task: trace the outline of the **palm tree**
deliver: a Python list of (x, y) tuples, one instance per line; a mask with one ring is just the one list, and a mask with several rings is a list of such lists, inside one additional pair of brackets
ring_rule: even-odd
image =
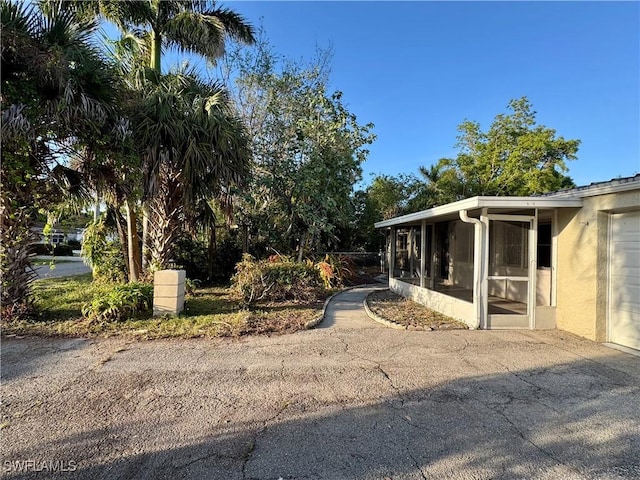
[(161, 74), (161, 58), (163, 49), (174, 48), (180, 51), (197, 54), (211, 61), (218, 59), (224, 52), (225, 43), (227, 39), (249, 44), (255, 41), (253, 28), (242, 16), (230, 9), (218, 6), (213, 0), (101, 0), (89, 2), (81, 0), (76, 0), (66, 3), (86, 17), (101, 17), (115, 24), (123, 34), (145, 45), (144, 51), (148, 53), (148, 66)]
[(62, 191), (82, 193), (82, 184), (72, 170), (65, 165), (64, 156), (85, 141), (109, 130), (110, 110), (117, 89), (113, 70), (89, 40), (98, 25), (90, 20), (79, 22), (74, 16), (56, 6), (43, 10), (32, 4), (12, 3), (4, 0), (0, 2), (2, 60), (2, 165), (0, 205), (1, 235), (0, 259), (2, 268), (2, 314), (13, 316), (28, 311), (30, 284), (34, 277), (29, 263), (36, 238), (30, 229), (37, 210), (55, 201)]
[(162, 77), (158, 83), (148, 83), (141, 102), (132, 113), (135, 144), (143, 146), (139, 151), (145, 173), (143, 187), (145, 202), (154, 221), (149, 225), (149, 242), (152, 254), (151, 263), (156, 268), (165, 267), (169, 262), (173, 243), (186, 225), (193, 227), (194, 221), (207, 201), (213, 199), (228, 199), (233, 186), (241, 185), (247, 175), (250, 156), (249, 141), (242, 122), (234, 116), (224, 89), (219, 85), (209, 85), (184, 71)]
[[(213, 62), (223, 54), (226, 39), (230, 39), (250, 44), (254, 42), (253, 28), (240, 15), (229, 9), (218, 7), (214, 1), (202, 0), (101, 0), (96, 2), (74, 1), (66, 4), (77, 13), (88, 18), (101, 17), (116, 24), (123, 35), (116, 52), (129, 54), (121, 57), (129, 60), (122, 65), (130, 79), (132, 88), (137, 88), (147, 97), (141, 106), (136, 105), (133, 116), (139, 120), (141, 131), (136, 137), (145, 169), (142, 176), (147, 180), (142, 191), (143, 211), (143, 247), (150, 245), (157, 268), (165, 265), (177, 226), (171, 216), (179, 217), (183, 212), (155, 204), (161, 193), (175, 197), (183, 195), (182, 202), (187, 210), (207, 190), (199, 186), (204, 179), (218, 186), (208, 188), (218, 191), (242, 180), (238, 175), (228, 175), (224, 172), (236, 171), (245, 175), (247, 167), (236, 168), (239, 161), (248, 163), (249, 155), (245, 143), (243, 126), (231, 115), (221, 87), (216, 85), (208, 87), (193, 78), (187, 81), (185, 75), (162, 77), (161, 58), (163, 49), (171, 48), (200, 55)], [(135, 282), (140, 274), (142, 266), (138, 240), (136, 202), (130, 197), (125, 200), (129, 238), (129, 252), (130, 280)], [(177, 181), (195, 181), (174, 189), (171, 185)], [(174, 161), (176, 152), (185, 152), (182, 162)], [(153, 239), (148, 238), (147, 231), (153, 227), (155, 231)], [(192, 139), (202, 137), (202, 145), (196, 145)], [(140, 75), (140, 63), (146, 67), (146, 74)], [(156, 225), (149, 227), (151, 214)], [(165, 235), (158, 237), (158, 231), (164, 231)], [(160, 135), (165, 128), (169, 135)], [(205, 101), (206, 109), (199, 102)], [(204, 121), (198, 126), (195, 121)], [(187, 170), (178, 173), (182, 167)]]

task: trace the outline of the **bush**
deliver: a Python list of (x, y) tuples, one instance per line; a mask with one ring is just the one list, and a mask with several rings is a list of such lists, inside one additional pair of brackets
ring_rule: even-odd
[(245, 254), (236, 268), (237, 272), (232, 279), (232, 290), (241, 296), (244, 303), (251, 304), (260, 301), (279, 301), (283, 300), (306, 301), (316, 301), (323, 285), (319, 272), (314, 265), (306, 263), (296, 263), (288, 260), (274, 261), (267, 260), (257, 261), (251, 255)]
[(108, 240), (111, 233), (103, 218), (96, 222), (89, 224), (85, 230), (82, 247), (82, 256), (93, 270), (93, 277), (95, 281), (112, 283), (113, 282), (124, 282), (127, 278), (127, 270), (121, 244), (119, 240)]
[(325, 288), (329, 289), (344, 286), (345, 280), (349, 279), (353, 276), (354, 268), (353, 262), (349, 258), (349, 257), (326, 254), (322, 261), (315, 263), (315, 267), (319, 272), (321, 278), (324, 284)]
[(95, 297), (91, 303), (85, 304), (82, 308), (82, 314), (86, 317), (93, 320), (118, 321), (126, 319), (137, 314), (142, 313), (151, 309), (153, 304), (153, 286), (148, 284), (136, 283), (129, 283), (131, 284), (118, 285), (106, 292)]
[(227, 237), (220, 242), (217, 246), (214, 261), (214, 265), (212, 278), (210, 280), (218, 284), (228, 284), (233, 275), (236, 270), (236, 266), (242, 259), (243, 255), (243, 251), (236, 238), (232, 237)]
[(173, 244), (171, 268), (180, 269), (185, 270), (187, 278), (205, 281), (208, 276), (208, 255), (206, 246), (202, 242), (187, 236), (182, 236)]
[(55, 246), (51, 244), (34, 244), (34, 251), (35, 255), (42, 255), (65, 256), (73, 256), (73, 249), (71, 246), (62, 244), (56, 244)]
[(73, 249), (80, 249), (81, 247), (81, 241), (71, 239), (67, 241), (67, 245)]
[(185, 269), (187, 278), (199, 280), (203, 283), (228, 284), (234, 273), (236, 264), (242, 259), (242, 250), (234, 238), (227, 238), (218, 243), (216, 247), (211, 275), (209, 275), (209, 256), (207, 246), (199, 240), (184, 236), (179, 239), (174, 245), (172, 266), (177, 269)]

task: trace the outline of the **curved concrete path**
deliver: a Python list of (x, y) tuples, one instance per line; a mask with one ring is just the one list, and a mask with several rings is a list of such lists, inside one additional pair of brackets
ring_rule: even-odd
[(324, 319), (316, 328), (320, 329), (325, 328), (350, 329), (370, 329), (383, 328), (383, 326), (369, 318), (364, 309), (363, 303), (366, 298), (371, 292), (388, 288), (385, 284), (371, 284), (357, 287), (340, 293), (334, 296), (329, 303), (326, 309)]

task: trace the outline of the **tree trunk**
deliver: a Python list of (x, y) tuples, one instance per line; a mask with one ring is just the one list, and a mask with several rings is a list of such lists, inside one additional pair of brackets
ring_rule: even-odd
[(162, 39), (161, 34), (152, 29), (151, 62), (150, 66), (152, 70), (153, 70), (159, 74), (161, 74), (161, 61)]
[(114, 217), (116, 222), (116, 226), (121, 245), (122, 252), (127, 272), (130, 272), (130, 263), (129, 254), (127, 229), (123, 223), (123, 218), (120, 212), (120, 208), (114, 208)]
[(18, 318), (32, 311), (31, 285), (36, 277), (35, 272), (31, 265), (31, 258), (35, 244), (39, 238), (31, 230), (31, 222), (29, 211), (26, 207), (19, 207), (3, 193), (0, 202), (0, 240), (1, 290), (0, 315), (7, 320)]
[(303, 259), (304, 252), (304, 248), (307, 240), (307, 235), (308, 237), (307, 231), (304, 231), (301, 237), (299, 245), (298, 256), (298, 262), (301, 263)]
[(216, 226), (212, 226), (209, 234), (208, 245), (208, 271), (207, 273), (209, 282), (213, 279), (213, 275), (214, 265), (216, 254)]
[(96, 201), (94, 208), (94, 223), (96, 223), (100, 214), (100, 196), (97, 192), (96, 195), (95, 201)]
[(149, 226), (149, 211), (147, 206), (143, 203), (142, 210), (143, 217), (142, 226), (143, 229), (142, 234), (142, 271), (145, 272), (147, 271), (149, 260), (149, 232), (148, 234)]
[(128, 199), (125, 203), (127, 225), (128, 247), (129, 269), (129, 282), (136, 282), (140, 279), (141, 267), (141, 257), (137, 226), (137, 217), (134, 205), (133, 207)]

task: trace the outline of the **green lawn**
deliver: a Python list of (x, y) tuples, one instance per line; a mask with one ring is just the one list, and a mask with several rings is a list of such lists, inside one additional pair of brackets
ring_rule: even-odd
[(298, 304), (286, 302), (259, 305), (247, 310), (230, 293), (229, 288), (219, 287), (198, 289), (196, 296), (188, 296), (185, 305), (185, 310), (180, 316), (152, 318), (150, 313), (118, 322), (91, 320), (82, 317), (82, 306), (94, 297), (110, 289), (109, 285), (92, 283), (91, 274), (79, 276), (39, 280), (34, 283), (35, 303), (39, 313), (35, 319), (2, 323), (2, 330), (4, 335), (79, 336), (91, 337), (122, 336), (144, 339), (178, 337), (183, 338), (236, 336), (267, 333), (288, 333), (303, 329), (307, 322), (316, 318), (321, 314), (323, 301), (307, 304)]

